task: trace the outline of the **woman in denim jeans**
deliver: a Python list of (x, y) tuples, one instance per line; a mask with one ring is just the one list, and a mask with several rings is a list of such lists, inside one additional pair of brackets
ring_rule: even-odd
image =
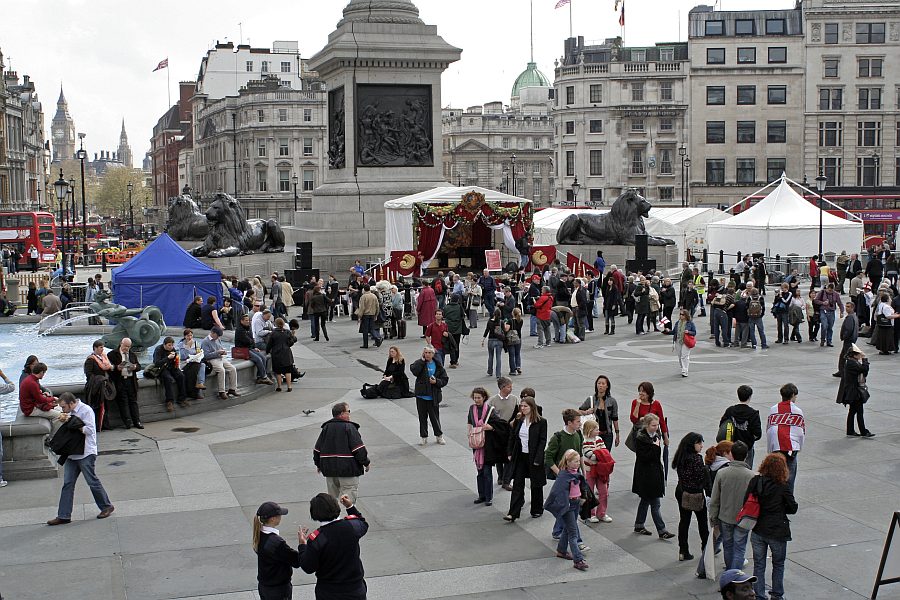
[(757, 580), (754, 584), (757, 599), (766, 599), (765, 577), (767, 553), (771, 549), (772, 557), (772, 583), (768, 598), (774, 600), (782, 599), (784, 595), (783, 581), (786, 556), (787, 542), (791, 540), (790, 524), (787, 515), (796, 513), (798, 509), (797, 503), (787, 484), (789, 472), (784, 455), (780, 453), (772, 453), (765, 458), (759, 468), (759, 474), (751, 479), (748, 485), (747, 494), (756, 493), (760, 506), (760, 515), (750, 537), (754, 563), (754, 575)]
[(501, 359), (504, 346), (506, 342), (506, 333), (510, 328), (509, 323), (504, 322), (500, 308), (495, 308), (492, 317), (488, 321), (485, 327), (482, 343), (482, 347), (484, 347), (486, 338), (488, 342), (488, 358), (487, 375), (494, 375), (498, 380), (502, 374), (502, 364)]
[[(512, 318), (509, 323), (510, 327), (507, 340), (507, 349), (509, 356), (509, 361), (510, 375), (522, 375), (521, 362), (522, 332), (523, 320), (522, 312), (518, 307), (512, 310)], [(516, 332), (516, 336), (509, 336), (511, 332)], [(517, 337), (519, 341), (512, 341)]]
[(665, 493), (665, 480), (662, 451), (663, 445), (663, 437), (660, 432), (660, 419), (655, 413), (648, 413), (641, 418), (639, 431), (635, 434), (635, 450), (636, 458), (633, 477), (632, 492), (638, 495), (640, 499), (634, 526), (634, 533), (648, 536), (653, 534), (644, 525), (649, 508), (660, 539), (667, 540), (676, 536), (668, 531), (660, 511), (661, 499)]

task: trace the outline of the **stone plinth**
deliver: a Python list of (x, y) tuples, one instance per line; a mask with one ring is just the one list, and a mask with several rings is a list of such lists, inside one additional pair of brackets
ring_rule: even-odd
[[(624, 270), (626, 261), (635, 258), (635, 246), (605, 245), (557, 245), (557, 255), (564, 264), (563, 255), (568, 252), (590, 264), (593, 265), (598, 250), (603, 252), (604, 258), (608, 267), (613, 264)], [(666, 246), (648, 246), (648, 258), (656, 260), (657, 270), (664, 272), (678, 268), (678, 248), (674, 245)]]
[[(294, 269), (294, 241), (304, 241), (301, 239), (297, 239), (289, 243), (286, 241), (284, 252), (274, 253), (259, 253), (230, 257), (213, 258), (205, 257), (195, 257), (200, 261), (228, 276), (234, 275), (240, 278), (257, 276), (264, 277), (268, 286), (268, 278), (274, 270), (283, 275), (285, 269)], [(183, 248), (189, 251), (203, 243), (198, 241), (179, 241), (178, 244)]]
[(57, 477), (57, 464), (50, 459), (48, 453), (43, 444), (45, 438), (51, 431), (50, 422), (46, 419), (35, 417), (26, 417), (20, 411), (15, 422), (0, 424), (2, 430), (3, 458), (3, 468), (4, 478), (10, 481), (32, 479), (53, 478)]

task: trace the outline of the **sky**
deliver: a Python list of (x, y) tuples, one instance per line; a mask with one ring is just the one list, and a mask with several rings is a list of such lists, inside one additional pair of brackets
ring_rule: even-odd
[[(195, 80), (203, 56), (218, 41), (244, 42), (256, 47), (271, 47), (273, 40), (298, 40), (302, 57), (310, 57), (322, 48), (339, 20), (347, 0), (156, 0), (149, 2), (122, 0), (4, 0), (0, 20), (0, 45), (7, 68), (31, 76), (44, 107), (47, 139), (61, 83), (78, 132), (84, 132), (87, 153), (116, 149), (123, 118), (137, 167), (148, 149), (153, 126), (167, 108), (167, 74), (165, 70), (150, 73), (160, 61), (168, 57), (172, 96), (177, 99), (177, 82)], [(463, 108), (498, 100), (508, 104), (511, 86), (530, 58), (529, 0), (414, 0), (425, 23), (436, 25), (439, 36), (463, 50), (461, 60), (451, 65), (442, 78), (442, 105)], [(686, 40), (688, 11), (702, 2), (695, 0), (627, 0), (624, 44), (634, 46)], [(534, 56), (539, 68), (553, 81), (554, 60), (562, 55), (564, 41), (570, 34), (569, 6), (555, 10), (556, 0), (533, 0)], [(613, 0), (572, 0), (572, 34), (593, 43), (622, 34)], [(794, 0), (719, 0), (720, 10), (792, 8)]]

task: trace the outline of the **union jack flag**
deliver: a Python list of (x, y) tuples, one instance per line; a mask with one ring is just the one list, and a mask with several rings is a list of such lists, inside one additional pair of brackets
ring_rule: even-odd
[(165, 59), (161, 61), (160, 61), (156, 68), (151, 72), (155, 72), (159, 70), (164, 69), (168, 67), (168, 58)]
[(558, 0), (558, 1), (555, 6), (556, 10), (570, 3), (570, 0)]

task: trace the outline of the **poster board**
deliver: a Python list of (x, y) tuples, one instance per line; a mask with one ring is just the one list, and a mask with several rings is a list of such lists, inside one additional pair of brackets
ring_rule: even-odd
[(501, 252), (497, 249), (489, 249), (484, 251), (485, 253), (486, 267), (488, 271), (502, 271), (502, 265)]
[(880, 586), (896, 583), (900, 583), (900, 548), (892, 548), (892, 544), (900, 544), (897, 540), (894, 535), (898, 527), (900, 527), (900, 512), (894, 512), (891, 521), (885, 541), (883, 551), (872, 594), (870, 599), (875, 600)]

